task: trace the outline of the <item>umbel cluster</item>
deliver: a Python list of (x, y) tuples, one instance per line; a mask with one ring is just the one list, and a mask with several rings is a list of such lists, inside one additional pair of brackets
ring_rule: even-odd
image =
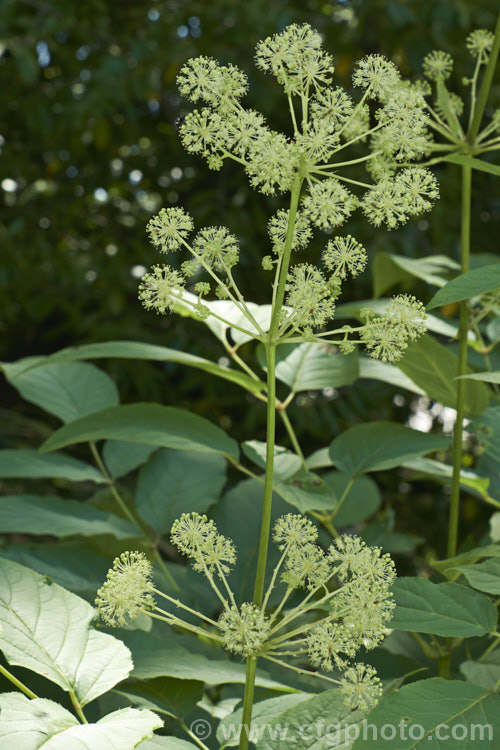
[[(381, 695), (381, 684), (372, 666), (351, 662), (361, 647), (372, 649), (382, 641), (394, 606), (390, 586), (395, 576), (393, 560), (376, 547), (369, 547), (359, 538), (345, 535), (336, 539), (326, 552), (316, 543), (318, 532), (312, 521), (299, 515), (288, 514), (278, 519), (274, 526), (273, 539), (281, 554), (274, 569), (261, 607), (251, 603), (237, 604), (230, 583), (230, 572), (236, 561), (236, 550), (233, 541), (219, 533), (213, 521), (197, 513), (183, 514), (172, 526), (171, 542), (192, 561), (193, 568), (205, 576), (215, 595), (221, 613), (216, 621), (154, 588), (151, 565), (142, 553), (127, 552), (116, 558), (105, 582), (98, 592), (96, 603), (100, 617), (107, 625), (122, 626), (142, 612), (170, 624), (210, 638), (229, 651), (244, 657), (257, 656), (301, 672), (307, 672), (294, 665), (294, 660), (305, 661), (323, 671), (337, 670), (338, 678), (317, 675), (339, 686), (349, 708), (369, 708)], [(185, 621), (172, 612), (159, 608), (155, 600), (155, 594), (173, 605), (199, 617), (201, 626)], [(270, 597), (279, 585), (282, 589), (281, 599), (270, 608)]]
[[(247, 75), (234, 65), (220, 65), (216, 60), (203, 56), (188, 60), (177, 76), (180, 94), (200, 106), (185, 117), (179, 133), (186, 150), (204, 158), (212, 169), (220, 169), (227, 158), (240, 163), (254, 188), (266, 194), (290, 193), (290, 207), (280, 209), (268, 222), (268, 239), (263, 237), (262, 267), (275, 274), (272, 284), (273, 304), (281, 276), (285, 276), (285, 296), (276, 341), (282, 341), (297, 336), (309, 341), (326, 339), (347, 354), (360, 344), (373, 356), (386, 361), (398, 361), (409, 343), (425, 332), (424, 306), (409, 295), (396, 296), (382, 315), (362, 310), (361, 325), (316, 333), (332, 320), (344, 280), (363, 272), (368, 258), (363, 246), (350, 235), (331, 236), (322, 254), (322, 268), (307, 262), (289, 263), (291, 250), (303, 253), (311, 241), (315, 227), (331, 235), (360, 207), (369, 222), (392, 229), (429, 210), (440, 193), (436, 180), (427, 168), (409, 163), (432, 150), (424, 86), (403, 81), (396, 66), (381, 55), (370, 55), (357, 62), (351, 81), (360, 92), (356, 101), (345, 89), (333, 83), (333, 57), (322, 48), (321, 35), (307, 24), (294, 25), (256, 45), (257, 68), (274, 76), (282, 87), (290, 115), (290, 130), (286, 135), (271, 128), (262, 113), (244, 106), (241, 101), (248, 89)], [(149, 240), (164, 254), (184, 250), (185, 254), (174, 266), (156, 265), (141, 280), (139, 296), (145, 307), (161, 313), (187, 307), (202, 319), (211, 316), (224, 320), (212, 297), (231, 301), (240, 315), (239, 329), (262, 341), (267, 334), (252, 313), (233, 275), (239, 258), (239, 241), (225, 226), (204, 227), (191, 239), (194, 228), (192, 217), (181, 207), (162, 208), (148, 223)]]

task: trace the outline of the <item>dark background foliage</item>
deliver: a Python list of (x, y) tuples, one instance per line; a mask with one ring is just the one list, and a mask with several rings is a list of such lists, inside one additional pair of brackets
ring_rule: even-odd
[[(223, 223), (242, 239), (241, 273), (250, 299), (266, 301), (267, 282), (259, 260), (268, 250), (265, 228), (269, 214), (283, 203), (279, 198), (268, 200), (250, 190), (239, 168), (228, 164), (217, 174), (182, 149), (174, 124), (188, 109), (176, 94), (175, 77), (184, 60), (203, 53), (240, 66), (250, 73), (250, 103), (286, 129), (288, 116), (279, 87), (255, 69), (252, 59), (255, 42), (293, 22), (308, 22), (324, 34), (327, 49), (334, 53), (339, 81), (347, 83), (355, 61), (366, 53), (382, 52), (395, 61), (406, 75), (418, 75), (424, 54), (437, 47), (450, 51), (456, 60), (454, 88), (458, 90), (471, 65), (464, 37), (476, 27), (493, 28), (498, 0), (295, 0), (210, 0), (128, 2), (33, 0), (3, 0), (0, 9), (0, 97), (2, 293), (0, 319), (3, 361), (50, 352), (69, 345), (124, 338), (166, 345), (217, 359), (225, 353), (199, 324), (176, 317), (157, 318), (141, 308), (136, 297), (137, 279), (157, 258), (143, 231), (149, 216), (161, 206), (181, 204), (194, 214), (197, 225)], [(186, 406), (232, 430), (237, 438), (261, 437), (265, 411), (258, 405), (250, 409), (235, 387), (173, 365), (115, 361), (101, 364), (117, 379), (124, 402), (139, 399)], [(291, 414), (308, 453), (344, 426), (362, 420), (389, 418), (405, 422), (412, 407), (386, 384), (364, 381), (339, 394), (303, 394)], [(348, 229), (366, 244), (372, 259), (379, 250), (417, 257), (440, 252), (458, 258), (458, 170), (452, 166), (439, 170), (442, 200), (428, 218), (394, 233), (376, 232), (356, 218)], [(474, 251), (495, 252), (500, 226), (500, 201), (492, 176), (475, 177), (473, 223)], [(23, 420), (34, 413), (2, 382), (3, 403), (16, 409), (7, 413), (5, 448), (30, 440), (37, 425)], [(370, 272), (347, 293), (360, 300), (372, 296)], [(423, 484), (420, 508), (436, 512), (428, 489)], [(426, 302), (433, 291), (422, 282), (411, 289)], [(390, 478), (388, 490), (398, 497), (397, 479)]]

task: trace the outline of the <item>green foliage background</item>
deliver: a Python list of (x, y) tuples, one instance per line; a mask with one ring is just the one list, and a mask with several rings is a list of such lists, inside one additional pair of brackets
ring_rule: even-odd
[[(288, 116), (279, 87), (256, 70), (248, 54), (257, 41), (293, 22), (308, 22), (325, 34), (326, 48), (334, 53), (339, 82), (347, 82), (355, 61), (365, 53), (382, 52), (394, 60), (405, 75), (417, 75), (423, 56), (434, 47), (448, 50), (456, 58), (454, 88), (459, 91), (461, 75), (471, 68), (464, 37), (475, 27), (493, 28), (497, 0), (345, 0), (287, 2), (283, 0), (201, 0), (112, 3), (98, 1), (3, 0), (0, 10), (0, 124), (3, 191), (0, 228), (3, 260), (0, 275), (4, 291), (0, 302), (1, 360), (8, 361), (77, 344), (124, 338), (166, 345), (216, 360), (224, 352), (196, 323), (175, 316), (155, 317), (141, 308), (136, 298), (137, 276), (157, 258), (143, 231), (149, 215), (163, 205), (183, 204), (195, 217), (196, 225), (226, 223), (242, 240), (241, 270), (250, 299), (266, 302), (267, 286), (259, 261), (269, 250), (265, 227), (271, 211), (282, 205), (279, 198), (268, 200), (250, 190), (238, 167), (226, 165), (220, 173), (209, 173), (203, 163), (182, 150), (174, 123), (188, 110), (175, 91), (175, 76), (186, 59), (203, 53), (239, 65), (250, 73), (250, 103), (286, 129)], [(248, 409), (236, 387), (173, 364), (114, 361), (100, 363), (119, 383), (123, 402), (140, 399), (185, 406), (215, 421), (243, 441), (251, 434), (263, 440), (264, 409), (258, 405)], [(350, 424), (376, 419), (407, 420), (409, 404), (393, 405), (396, 390), (382, 383), (362, 381), (326, 404), (324, 395), (303, 393), (291, 414), (307, 453)], [(442, 199), (427, 219), (392, 233), (351, 222), (348, 230), (366, 244), (371, 260), (381, 251), (416, 257), (439, 253), (458, 258), (459, 213), (448, 208), (457, 204), (459, 186), (455, 166), (439, 169)], [(493, 175), (476, 175), (474, 189), (473, 252), (495, 253), (500, 224), (500, 199)], [(32, 419), (33, 412), (2, 379), (2, 402), (16, 408), (6, 414), (4, 448), (27, 445), (44, 430)], [(370, 269), (349, 291), (355, 299), (372, 297)], [(421, 488), (420, 511), (434, 523), (436, 506), (424, 483)], [(434, 290), (413, 278), (410, 289), (426, 303)], [(396, 480), (388, 479), (388, 488), (397, 495)], [(500, 99), (498, 83), (492, 105)]]

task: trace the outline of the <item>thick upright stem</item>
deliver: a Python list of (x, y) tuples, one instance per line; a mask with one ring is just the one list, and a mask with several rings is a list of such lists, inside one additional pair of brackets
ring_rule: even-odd
[[(448, 541), (447, 554), (449, 558), (455, 556), (457, 548), (460, 499), (460, 476), (462, 457), (463, 426), (466, 380), (461, 378), (457, 381), (456, 412), (456, 421), (454, 430), (452, 487), (448, 531)], [(461, 231), (461, 272), (465, 273), (469, 270), (470, 242), (471, 192), (472, 169), (465, 165), (462, 169)], [(466, 375), (469, 321), (467, 301), (462, 301), (460, 307), (458, 369), (457, 376)]]
[[(275, 378), (276, 350), (281, 311), (283, 305), (295, 223), (303, 176), (299, 173), (292, 188), (287, 233), (279, 270), (279, 276), (275, 290), (269, 333), (265, 342), (267, 362), (267, 417), (266, 440), (266, 463), (263, 505), (257, 567), (253, 601), (258, 606), (262, 605), (264, 594), (266, 569), (271, 521), (273, 484), (276, 407), (276, 382)], [(239, 750), (247, 750), (249, 739), (257, 661), (257, 657), (248, 657), (247, 664), (242, 722), (239, 744)]]
[(254, 690), (257, 661), (256, 657), (249, 657), (247, 661), (246, 670), (246, 677), (244, 699), (242, 715), (242, 723), (240, 733), (239, 746), (239, 750), (247, 750), (249, 745), (250, 732)]
[(258, 560), (254, 592), (254, 603), (260, 606), (262, 602), (264, 591), (267, 556), (270, 531), (272, 503), (274, 454), (276, 409), (275, 410), (276, 392), (275, 373), (276, 351), (276, 344), (266, 344), (267, 364), (267, 420), (266, 443), (266, 464), (263, 507), (261, 525)]

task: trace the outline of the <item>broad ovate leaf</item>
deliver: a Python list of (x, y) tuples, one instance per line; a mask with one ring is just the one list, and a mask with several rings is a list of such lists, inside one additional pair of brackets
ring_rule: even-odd
[(385, 470), (396, 467), (409, 460), (433, 451), (446, 449), (451, 439), (442, 435), (428, 434), (417, 431), (397, 423), (381, 421), (356, 425), (346, 430), (330, 444), (329, 455), (333, 465), (350, 476), (354, 476), (371, 471)]
[(0, 747), (11, 750), (119, 750), (133, 750), (143, 740), (151, 737), (154, 731), (164, 725), (160, 718), (151, 711), (128, 708), (116, 711), (103, 717), (96, 723), (81, 724), (71, 713), (53, 701), (39, 698), (31, 700), (20, 693), (7, 693), (0, 696)]
[(497, 622), (497, 612), (493, 603), (485, 596), (464, 586), (454, 583), (442, 583), (436, 584), (426, 579), (404, 577), (396, 580), (392, 587), (396, 605), (390, 627), (395, 630), (401, 630), (413, 632), (428, 633), (445, 637), (464, 637), (481, 636), (495, 631)]
[(40, 674), (58, 685), (67, 692), (73, 691), (81, 705), (85, 705), (110, 689), (128, 676), (133, 667), (130, 651), (120, 640), (92, 628), (91, 624), (96, 612), (88, 603), (41, 575), (12, 561), (0, 558), (0, 647), (9, 663), (27, 668)]
[(435, 750), (458, 750), (461, 746), (469, 750), (494, 749), (496, 745), (493, 739), (500, 735), (500, 697), (475, 685), (461, 681), (434, 678), (405, 685), (382, 699), (367, 717), (366, 736), (361, 733), (352, 746), (352, 750)]
[(7, 379), (25, 399), (60, 418), (64, 422), (68, 423), (85, 415), (100, 411), (105, 408), (117, 405), (120, 401), (116, 386), (111, 378), (92, 364), (84, 362), (54, 362), (47, 364), (40, 358), (36, 361), (39, 366), (32, 366), (34, 361), (30, 358), (11, 364), (3, 364), (3, 370)]
[(41, 452), (47, 452), (76, 443), (106, 439), (115, 439), (121, 441), (203, 452), (216, 452), (238, 457), (239, 451), (237, 443), (226, 435), (220, 428), (203, 418), (186, 410), (152, 403), (139, 403), (114, 407), (86, 416), (60, 428), (42, 445)]

